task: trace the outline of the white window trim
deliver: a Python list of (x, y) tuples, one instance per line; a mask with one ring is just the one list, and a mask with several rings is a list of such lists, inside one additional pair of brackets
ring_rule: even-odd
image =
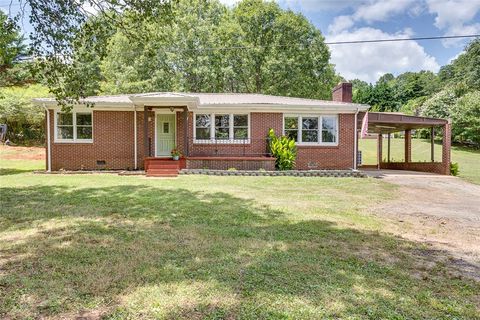
[[(297, 125), (298, 129), (297, 137), (299, 141), (295, 142), (297, 146), (338, 146), (340, 137), (339, 136), (339, 118), (338, 114), (320, 114), (322, 115), (316, 114), (284, 114), (283, 116), (282, 131), (282, 135), (285, 135), (285, 118), (296, 117), (298, 121)], [(319, 142), (302, 142), (302, 117), (309, 118), (318, 118), (318, 127), (317, 131), (318, 131)], [(321, 142), (322, 136), (322, 131), (323, 117), (335, 117), (336, 121), (336, 142)]]
[[(73, 126), (73, 139), (62, 139), (58, 137), (58, 129), (57, 125), (58, 119), (58, 114), (60, 113), (64, 113), (60, 110), (54, 110), (54, 142), (57, 143), (93, 143), (94, 131), (94, 122), (93, 111), (91, 110), (76, 110), (71, 112), (72, 114), (73, 120), (72, 118), (73, 123), (72, 128)], [(88, 113), (91, 114), (92, 124), (92, 139), (77, 139), (77, 126), (76, 121), (77, 113), (82, 114)]]
[[(227, 112), (205, 113), (199, 112), (193, 114), (193, 143), (196, 144), (250, 144), (251, 134), (251, 128), (250, 113), (246, 113), (236, 112), (235, 113)], [(210, 134), (210, 139), (196, 139), (196, 116), (199, 115), (206, 115), (204, 114), (210, 115), (211, 119)], [(215, 115), (229, 115), (229, 139), (215, 139)], [(234, 115), (247, 115), (247, 139), (234, 139)]]

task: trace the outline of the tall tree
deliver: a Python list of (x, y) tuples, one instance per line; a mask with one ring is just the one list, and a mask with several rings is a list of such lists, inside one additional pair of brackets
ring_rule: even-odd
[[(113, 30), (121, 29), (128, 34), (131, 39), (139, 39), (144, 38), (144, 34), (139, 27), (145, 21), (153, 22), (168, 17), (170, 4), (168, 0), (161, 1), (155, 0), (104, 0), (100, 1), (94, 0), (24, 0), (31, 6), (30, 21), (35, 30), (31, 37), (32, 41), (33, 54), (37, 57), (37, 70), (59, 102), (64, 107), (75, 102), (84, 95), (90, 93), (92, 88), (89, 84), (92, 80), (82, 67), (84, 56), (78, 56), (77, 48), (82, 39), (89, 39), (95, 42), (103, 42), (102, 38), (105, 34), (101, 31), (106, 25)], [(104, 24), (90, 23), (92, 17), (102, 17)], [(103, 55), (103, 47), (97, 46), (99, 56)], [(125, 24), (124, 17), (129, 17), (130, 24)]]
[(439, 77), (443, 85), (453, 85), (462, 84), (470, 89), (480, 90), (480, 39), (479, 38), (469, 43), (466, 47), (464, 53), (460, 54), (452, 63), (446, 66), (442, 67), (439, 73)]
[(4, 13), (0, 9), (0, 71), (4, 71), (8, 68), (12, 67), (14, 62), (18, 57), (26, 52), (26, 47), (24, 43), (24, 38), (22, 34), (21, 36), (20, 30), (15, 20), (10, 18)]
[(259, 0), (245, 0), (232, 9), (225, 6), (216, 0), (207, 1), (199, 0), (192, 1), (180, 0), (172, 7), (172, 20), (169, 24), (162, 23), (144, 24), (144, 32), (151, 34), (150, 41), (133, 41), (120, 30), (109, 42), (106, 56), (102, 63), (102, 70), (105, 77), (104, 89), (109, 92), (167, 91), (221, 92), (251, 92), (317, 98), (329, 98), (331, 89), (338, 79), (335, 75), (333, 66), (329, 62), (329, 51), (320, 32), (303, 16), (280, 8), (276, 3)]

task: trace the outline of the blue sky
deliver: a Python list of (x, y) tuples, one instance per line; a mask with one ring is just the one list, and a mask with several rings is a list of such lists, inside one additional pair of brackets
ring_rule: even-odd
[[(474, 34), (480, 34), (480, 0), (276, 0), (281, 6), (303, 14), (322, 31), (328, 41), (366, 40), (392, 38)], [(347, 79), (358, 78), (372, 83), (385, 73), (397, 74), (408, 71), (430, 70), (436, 72), (462, 51), (468, 40), (431, 40), (429, 41), (414, 41), (374, 44), (331, 45), (332, 63), (336, 64), (336, 70)], [(0, 0), (0, 9), (7, 11), (10, 0)], [(27, 16), (23, 21), (23, 27), (26, 32), (32, 31)], [(15, 14), (19, 9), (18, 0), (14, 0), (11, 13)], [(229, 5), (234, 5), (237, 0), (220, 0)]]
[[(339, 0), (335, 1), (303, 0), (278, 0), (282, 7), (291, 9), (297, 12), (301, 12), (322, 31), (328, 41), (363, 40), (375, 39), (474, 34), (480, 34), (480, 0)], [(439, 67), (446, 64), (463, 50), (468, 40), (429, 40), (374, 44), (331, 45), (332, 61), (336, 66), (337, 71), (348, 79), (358, 78), (370, 82), (376, 81), (382, 74), (390, 72), (396, 75), (403, 72), (425, 70), (438, 71)]]

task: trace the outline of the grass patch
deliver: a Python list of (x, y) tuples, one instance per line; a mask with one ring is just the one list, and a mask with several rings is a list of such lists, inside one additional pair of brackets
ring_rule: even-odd
[[(480, 184), (480, 150), (456, 146), (452, 146), (451, 152), (452, 162), (459, 163), (460, 170), (459, 177), (472, 183)], [(362, 158), (363, 164), (377, 164), (377, 139), (359, 139), (359, 148), (362, 152)], [(412, 161), (430, 161), (431, 154), (430, 151), (430, 140), (412, 139)], [(404, 139), (391, 139), (391, 161), (404, 161)], [(441, 161), (442, 157), (442, 145), (436, 142), (434, 151), (436, 161)], [(383, 149), (383, 156), (386, 160), (387, 154), (387, 140), (384, 138)]]
[(101, 316), (107, 319), (220, 319), (224, 318), (259, 319), (365, 318), (411, 319), (419, 318), (442, 319), (478, 319), (480, 284), (451, 274), (446, 254), (382, 232), (382, 222), (364, 213), (367, 208), (394, 197), (395, 187), (380, 180), (343, 178), (181, 176), (175, 179), (155, 179), (109, 175), (35, 175), (28, 172), (3, 176), (0, 191), (0, 318), (74, 318), (80, 314), (86, 317)]

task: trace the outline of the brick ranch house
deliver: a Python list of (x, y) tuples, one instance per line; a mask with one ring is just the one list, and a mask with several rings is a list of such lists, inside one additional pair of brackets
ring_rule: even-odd
[[(170, 174), (182, 168), (193, 169), (224, 169), (235, 168), (241, 170), (274, 170), (275, 159), (268, 155), (267, 136), (270, 127), (278, 134), (288, 135), (296, 140), (298, 153), (296, 164), (297, 170), (326, 169), (357, 169), (357, 134), (361, 119), (370, 106), (352, 103), (352, 84), (343, 82), (333, 89), (333, 100), (329, 101), (255, 94), (161, 93), (88, 97), (68, 113), (63, 112), (54, 99), (35, 99), (34, 103), (46, 109), (47, 137), (47, 171), (70, 170), (131, 170), (144, 169), (150, 175)], [(173, 148), (180, 150), (183, 156), (179, 162), (170, 161), (170, 153)], [(94, 107), (85, 107), (89, 103)]]

